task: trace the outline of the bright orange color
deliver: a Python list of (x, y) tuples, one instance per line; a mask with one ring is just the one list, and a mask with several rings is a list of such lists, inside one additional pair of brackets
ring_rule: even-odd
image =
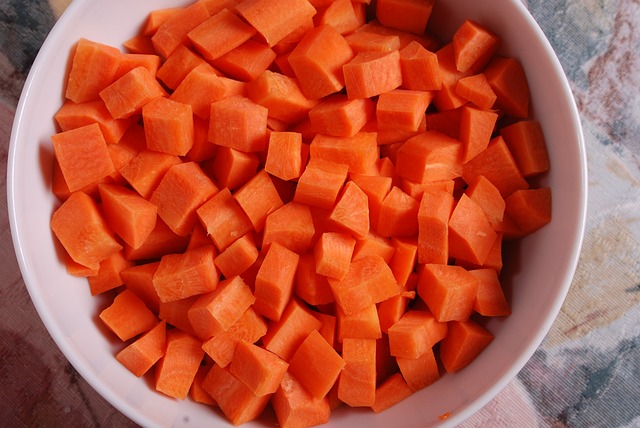
[(412, 41), (406, 46), (400, 50), (400, 61), (402, 77), (402, 88), (420, 91), (428, 91), (439, 90), (442, 86), (442, 81), (438, 64), (438, 58), (436, 54), (426, 49), (423, 45), (416, 41)]
[(371, 304), (365, 308), (348, 314), (343, 311), (340, 306), (337, 307), (336, 312), (337, 329), (336, 333), (338, 342), (342, 343), (346, 338), (373, 339), (380, 339), (382, 335), (377, 309), (375, 304)]
[(400, 55), (398, 50), (388, 52), (383, 52), (365, 51), (357, 53), (356, 56), (343, 66), (344, 79), (348, 97), (351, 99), (360, 98), (367, 98), (379, 95), (397, 88), (402, 84), (402, 75), (400, 65)]
[(264, 169), (270, 174), (283, 180), (293, 180), (299, 178), (302, 173), (303, 168), (302, 161), (302, 135), (297, 132), (271, 132), (269, 138), (267, 156)]
[(227, 96), (227, 87), (223, 80), (209, 64), (203, 63), (193, 68), (181, 81), (170, 96), (169, 99), (182, 104), (190, 106), (193, 114), (203, 119), (209, 119), (211, 111), (211, 103), (221, 100)]
[(314, 17), (317, 26), (322, 25), (331, 25), (341, 34), (345, 35), (353, 32), (363, 24), (358, 17), (355, 6), (350, 0), (335, 0), (320, 12), (320, 13)]
[(273, 353), (263, 348), (245, 341), (241, 341), (238, 345), (232, 361), (229, 367), (229, 371), (247, 386), (256, 396), (260, 397), (273, 394), (278, 388), (288, 368), (288, 363)]
[(476, 269), (468, 271), (478, 279), (478, 288), (475, 301), (473, 305), (474, 311), (484, 316), (507, 316), (511, 314), (511, 309), (506, 299), (497, 273), (495, 269), (487, 268)]
[(159, 362), (155, 374), (155, 387), (158, 391), (175, 398), (183, 399), (187, 397), (192, 383), (204, 356), (204, 352), (201, 347), (201, 342), (197, 339), (179, 330), (174, 329), (167, 331), (166, 339), (166, 351), (164, 356)]
[(357, 240), (352, 259), (352, 261), (371, 256), (376, 256), (380, 257), (388, 264), (390, 263), (395, 251), (390, 239), (379, 235), (375, 231), (371, 230), (365, 238)]
[(261, 152), (267, 147), (267, 120), (268, 112), (267, 108), (255, 103), (249, 99), (241, 96), (234, 96), (212, 103), (210, 109), (209, 141), (215, 144), (246, 152)]
[(327, 304), (333, 302), (334, 298), (328, 282), (327, 278), (316, 273), (315, 257), (312, 251), (301, 254), (300, 258), (294, 286), (294, 294), (310, 305), (318, 305)]
[(457, 258), (477, 264), (482, 265), (488, 256), (491, 249), (496, 238), (496, 233), (487, 219), (482, 208), (464, 193), (458, 201), (453, 211), (449, 220), (449, 253), (451, 257)]
[(269, 246), (267, 252), (256, 277), (255, 288), (254, 292), (256, 300), (253, 306), (257, 312), (274, 321), (279, 321), (292, 294), (295, 274), (300, 256), (277, 242), (272, 242)]
[(213, 261), (215, 254), (215, 248), (211, 245), (193, 249), (181, 254), (167, 254), (162, 257), (158, 268), (153, 277), (154, 286), (161, 302), (167, 302), (178, 300), (208, 292), (213, 291), (218, 284), (219, 278)]
[(377, 232), (380, 236), (387, 237), (407, 237), (415, 235), (418, 231), (418, 214), (420, 203), (405, 193), (399, 188), (394, 186), (384, 199), (381, 208), (377, 228)]
[(551, 189), (547, 187), (519, 190), (514, 192), (504, 200), (506, 204), (505, 210), (505, 214), (514, 221), (521, 233), (526, 235), (534, 232), (550, 222), (552, 218), (552, 202)]
[(329, 216), (329, 219), (343, 230), (349, 233), (356, 239), (364, 239), (368, 235), (370, 228), (370, 224), (368, 198), (365, 192), (353, 181), (348, 181), (345, 185), (341, 194), (338, 199)]
[(157, 317), (146, 306), (142, 300), (129, 290), (125, 289), (115, 297), (111, 305), (99, 313), (99, 317), (104, 324), (124, 342), (142, 333), (146, 332), (155, 326), (158, 321)]
[(375, 402), (376, 378), (376, 339), (367, 339), (345, 338), (342, 345), (342, 355), (345, 365), (338, 382), (338, 398), (347, 405), (354, 407), (372, 406)]
[(491, 109), (494, 105), (497, 97), (487, 80), (484, 74), (480, 73), (478, 74), (461, 78), (457, 82), (455, 88), (455, 93), (460, 96), (466, 99), (480, 108), (485, 109)]
[(447, 332), (447, 324), (436, 319), (434, 315), (426, 311), (416, 310), (408, 310), (394, 325), (389, 328), (388, 332), (390, 348), (390, 354), (396, 357), (415, 359), (420, 357), (446, 336)]
[(540, 174), (548, 171), (550, 167), (550, 163), (545, 141), (540, 122), (536, 120), (523, 120), (500, 129), (500, 134), (504, 139), (520, 171), (524, 177), (528, 177)]
[(327, 209), (331, 209), (334, 205), (337, 198), (346, 180), (349, 168), (346, 164), (338, 163), (313, 157), (307, 165), (299, 180), (295, 192), (294, 201), (311, 206)]
[(271, 398), (271, 404), (273, 407), (278, 424), (283, 428), (293, 428), (305, 426), (314, 426), (323, 424), (329, 421), (331, 411), (328, 398), (327, 397), (317, 398), (310, 394), (298, 380), (287, 371), (284, 376), (278, 389)]
[(417, 288), (418, 294), (427, 305), (431, 312), (440, 323), (454, 320), (464, 321), (471, 315), (478, 285), (478, 280), (465, 269), (459, 266), (435, 264), (426, 264), (421, 272)]
[(460, 370), (470, 364), (493, 340), (493, 335), (485, 329), (472, 321), (454, 321), (450, 323), (447, 337), (442, 341), (440, 349), (440, 358), (447, 372), (455, 372)]
[(379, 221), (379, 215), (384, 199), (391, 189), (393, 179), (391, 177), (377, 176), (372, 176), (361, 174), (350, 174), (351, 180), (367, 195), (369, 206), (369, 221), (370, 225), (377, 225)]
[(132, 123), (131, 119), (113, 119), (100, 98), (95, 100), (79, 103), (75, 103), (71, 101), (66, 101), (54, 116), (56, 122), (60, 127), (61, 131), (66, 131), (95, 123), (99, 125), (106, 143), (113, 144), (118, 143)]
[(345, 39), (354, 52), (369, 51), (387, 52), (400, 49), (400, 39), (397, 35), (385, 34), (380, 34), (368, 31), (362, 31), (362, 26), (359, 29), (352, 33), (345, 35)]
[(456, 68), (463, 73), (469, 70), (478, 71), (484, 68), (487, 63), (493, 56), (500, 43), (500, 38), (475, 21), (469, 20), (465, 20), (457, 29), (453, 36), (453, 45)]
[(263, 248), (267, 247), (273, 243), (277, 243), (300, 255), (311, 247), (311, 241), (315, 232), (313, 221), (309, 207), (304, 204), (292, 201), (279, 208), (267, 217), (263, 234)]
[(126, 288), (135, 293), (154, 313), (158, 313), (159, 305), (160, 301), (153, 285), (153, 277), (159, 265), (159, 262), (150, 262), (132, 266), (123, 270), (120, 274), (124, 282)]
[(459, 80), (473, 73), (469, 71), (463, 73), (456, 68), (455, 59), (455, 55), (453, 43), (448, 43), (436, 51), (442, 82), (442, 86), (439, 91), (435, 94), (433, 102), (439, 111), (444, 111), (458, 108), (467, 103), (466, 99), (457, 94), (455, 89)]
[(256, 174), (260, 161), (259, 157), (254, 153), (246, 153), (227, 147), (219, 146), (215, 156), (210, 164), (208, 169), (212, 175), (221, 186), (234, 190), (238, 188), (245, 183)]
[(169, 55), (161, 65), (156, 73), (156, 77), (166, 85), (169, 89), (174, 90), (179, 86), (187, 75), (194, 69), (205, 62), (203, 58), (184, 45), (180, 45)]
[(372, 100), (367, 98), (355, 99), (350, 99), (344, 94), (338, 93), (326, 97), (317, 105), (309, 111), (309, 118), (313, 127), (318, 133), (338, 137), (354, 137), (374, 115), (375, 105)]
[(158, 28), (152, 37), (152, 42), (156, 50), (163, 58), (167, 58), (171, 53), (181, 45), (188, 41), (187, 34), (210, 17), (209, 13), (203, 2), (196, 2), (177, 12), (164, 21)]
[(407, 384), (400, 373), (395, 373), (382, 382), (376, 390), (376, 395), (374, 405), (371, 406), (374, 412), (379, 413), (393, 406), (413, 394), (413, 391)]
[(449, 221), (454, 204), (454, 199), (451, 193), (443, 190), (438, 191), (425, 191), (421, 200), (418, 215), (418, 261), (421, 263), (435, 263), (446, 264), (449, 259)]
[(438, 365), (433, 350), (430, 349), (417, 358), (413, 359), (409, 358), (396, 358), (397, 363), (401, 373), (406, 382), (408, 387), (414, 392), (424, 388), (430, 385), (439, 379), (440, 375)]
[(434, 5), (435, 0), (378, 0), (376, 8), (376, 16), (382, 25), (388, 27), (406, 31), (420, 35), (424, 33)]
[(214, 262), (216, 266), (227, 279), (243, 273), (258, 259), (258, 250), (252, 233), (247, 233), (235, 241), (231, 244), (215, 258)]
[(122, 250), (122, 246), (116, 241), (111, 230), (104, 219), (95, 201), (89, 196), (82, 192), (74, 192), (69, 197), (53, 214), (50, 225), (53, 232), (73, 261), (86, 267), (98, 270), (100, 262), (116, 252)]
[(409, 139), (400, 147), (396, 155), (396, 174), (404, 178), (421, 183), (432, 181), (446, 180), (456, 178), (462, 174), (462, 165), (463, 147), (459, 141), (436, 131), (427, 131)]
[(97, 99), (99, 92), (112, 83), (118, 70), (121, 53), (116, 47), (109, 46), (83, 38), (80, 38), (73, 54), (73, 58), (67, 81), (65, 93), (66, 98), (76, 103), (80, 103)]
[(154, 327), (116, 354), (115, 358), (137, 377), (141, 377), (154, 366), (157, 361), (164, 356), (166, 345), (166, 323), (163, 320)]
[(310, 145), (310, 156), (312, 160), (320, 159), (340, 164), (346, 164), (350, 173), (366, 173), (371, 170), (379, 156), (375, 133), (367, 132), (359, 132), (352, 137), (337, 137), (320, 134), (317, 134)]
[(154, 191), (168, 170), (172, 167), (181, 163), (181, 159), (177, 156), (145, 149), (139, 153), (126, 165), (120, 169), (120, 173), (126, 180), (140, 195), (146, 199), (150, 199)]
[(266, 70), (276, 58), (276, 54), (270, 47), (263, 43), (250, 39), (241, 45), (222, 55), (212, 62), (213, 66), (232, 78), (247, 82), (252, 81)]
[(251, 222), (255, 231), (262, 232), (267, 217), (273, 212), (284, 205), (270, 176), (266, 170), (262, 169), (258, 173), (239, 189), (234, 193), (234, 197), (238, 204), (243, 210)]
[(120, 251), (112, 254), (100, 262), (98, 273), (87, 278), (92, 296), (108, 291), (123, 285), (124, 281), (121, 275), (121, 272), (132, 266), (132, 262), (126, 259), (122, 251)]
[(331, 232), (324, 232), (314, 247), (316, 273), (333, 278), (342, 279), (347, 273), (356, 242), (354, 238), (347, 234)]
[(395, 89), (388, 92), (380, 94), (376, 107), (376, 118), (379, 129), (387, 129), (413, 132), (417, 131), (433, 96), (430, 92), (419, 91), (403, 89)]
[(178, 235), (171, 230), (162, 219), (158, 218), (155, 227), (143, 244), (139, 248), (134, 248), (125, 243), (124, 248), (126, 258), (133, 261), (156, 259), (167, 253), (174, 253), (183, 252), (187, 247), (189, 240), (189, 236), (182, 236)]
[(223, 251), (236, 240), (253, 229), (252, 223), (230, 192), (228, 188), (224, 188), (199, 207), (196, 212), (199, 219), (219, 251)]
[(483, 71), (492, 89), (497, 97), (496, 106), (509, 115), (519, 118), (525, 118), (529, 115), (530, 92), (526, 75), (521, 63), (514, 58), (494, 57)]
[(128, 72), (111, 84), (100, 91), (99, 96), (104, 102), (111, 115), (115, 119), (125, 119), (140, 113), (143, 106), (154, 99), (160, 97), (166, 96), (168, 94), (147, 68), (140, 66)]
[(505, 202), (499, 191), (488, 179), (481, 175), (477, 175), (473, 180), (469, 182), (465, 193), (470, 199), (478, 204), (482, 209), (490, 224), (495, 228), (503, 221), (505, 206)]
[(466, 105), (461, 108), (459, 139), (463, 144), (463, 162), (467, 162), (487, 148), (492, 136), (498, 118), (498, 114), (491, 110), (484, 110), (468, 105)]

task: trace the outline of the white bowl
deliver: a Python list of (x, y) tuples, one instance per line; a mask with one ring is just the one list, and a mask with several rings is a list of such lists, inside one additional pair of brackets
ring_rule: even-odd
[[(419, 427), (435, 425), (452, 426), (461, 422), (487, 403), (518, 373), (542, 341), (559, 311), (572, 280), (579, 256), (585, 220), (587, 187), (585, 150), (578, 113), (566, 78), (554, 52), (540, 29), (519, 0), (438, 0), (432, 20), (445, 38), (450, 38), (455, 28), (467, 17), (479, 21), (503, 37), (502, 53), (519, 58), (525, 68), (532, 93), (533, 115), (541, 121), (550, 153), (551, 171), (541, 182), (553, 190), (552, 222), (519, 244), (514, 267), (510, 273), (513, 315), (503, 320), (492, 320), (487, 326), (497, 337), (473, 364), (454, 375), (445, 375), (442, 379), (389, 410), (377, 415), (366, 411), (340, 410), (332, 415), (330, 426), (345, 427), (353, 425)], [(86, 280), (70, 277), (57, 255), (49, 225), (50, 217), (57, 202), (51, 191), (52, 148), (50, 138), (55, 131), (53, 116), (62, 103), (62, 88), (71, 47), (81, 36), (118, 47), (136, 32), (150, 10), (187, 4), (190, 0), (75, 0), (49, 35), (34, 63), (21, 96), (12, 133), (8, 163), (8, 199), (12, 236), (23, 277), (36, 308), (53, 338), (74, 367), (102, 396), (135, 422), (144, 426), (228, 426), (216, 411), (190, 401), (177, 401), (155, 392), (149, 384), (131, 375), (113, 356), (120, 346), (107, 339), (96, 315), (106, 302), (90, 295)], [(451, 414), (445, 421), (438, 418), (445, 413)]]

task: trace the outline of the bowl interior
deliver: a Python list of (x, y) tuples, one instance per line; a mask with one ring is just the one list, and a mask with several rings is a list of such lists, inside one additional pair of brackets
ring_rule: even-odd
[[(455, 375), (449, 375), (379, 416), (367, 411), (336, 411), (329, 426), (344, 427), (357, 423), (373, 426), (421, 427), (427, 425), (456, 425), (483, 406), (524, 366), (549, 329), (568, 290), (576, 266), (581, 244), (586, 206), (586, 159), (578, 115), (566, 78), (550, 46), (539, 28), (518, 0), (495, 0), (487, 3), (474, 0), (438, 0), (429, 27), (445, 38), (450, 38), (457, 26), (468, 18), (481, 22), (503, 38), (502, 54), (518, 57), (524, 65), (532, 93), (533, 114), (542, 124), (551, 158), (551, 170), (540, 182), (553, 188), (553, 221), (546, 227), (509, 249), (508, 285), (511, 289), (512, 316), (504, 320), (493, 320), (487, 325), (497, 338), (473, 364)], [(145, 426), (229, 426), (215, 411), (189, 401), (179, 402), (155, 392), (149, 384), (132, 376), (113, 356), (122, 346), (108, 339), (96, 315), (109, 303), (99, 298), (91, 297), (86, 280), (69, 276), (58, 256), (49, 226), (50, 216), (58, 203), (51, 192), (52, 151), (50, 137), (55, 131), (53, 116), (63, 101), (62, 87), (72, 46), (82, 37), (117, 46), (137, 32), (150, 10), (191, 3), (185, 0), (110, 0), (76, 0), (67, 10), (47, 39), (31, 70), (18, 107), (11, 140), (8, 169), (9, 214), (14, 245), (24, 279), (36, 308), (54, 340), (81, 375), (110, 402), (134, 421)], [(452, 415), (445, 420), (438, 419), (444, 412)]]

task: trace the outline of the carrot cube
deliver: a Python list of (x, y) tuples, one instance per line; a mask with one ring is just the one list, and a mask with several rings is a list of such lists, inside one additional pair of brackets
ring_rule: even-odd
[(345, 35), (345, 39), (354, 52), (369, 51), (387, 52), (395, 50), (399, 50), (401, 46), (400, 39), (397, 35), (385, 34), (380, 34), (368, 31), (356, 30), (357, 31)]
[(255, 231), (260, 233), (263, 229), (267, 216), (284, 205), (275, 186), (268, 172), (262, 169), (258, 173), (239, 189), (234, 193), (234, 197), (251, 222)]
[(83, 38), (81, 38), (76, 46), (68, 78), (65, 93), (66, 98), (76, 103), (80, 103), (93, 100), (97, 98), (100, 91), (112, 83), (118, 70), (121, 53), (117, 48)]
[(97, 122), (74, 129), (58, 133), (51, 136), (55, 156), (60, 167), (62, 174), (70, 192), (74, 192), (95, 184), (116, 171), (114, 167), (105, 139)]
[(272, 242), (269, 246), (264, 259), (257, 274), (254, 293), (256, 298), (254, 308), (257, 312), (274, 321), (278, 321), (281, 317), (286, 306), (292, 294), (294, 280), (299, 258), (297, 254), (276, 242)]
[(418, 246), (417, 239), (393, 238), (391, 243), (394, 248), (394, 252), (389, 264), (390, 267), (397, 281), (400, 286), (405, 286), (409, 277), (413, 271), (417, 260)]
[(159, 318), (177, 329), (194, 337), (196, 336), (196, 334), (192, 327), (188, 317), (188, 310), (198, 298), (198, 294), (181, 299), (164, 302), (160, 300), (158, 311), (158, 316)]
[(447, 332), (447, 324), (436, 319), (434, 315), (426, 311), (416, 310), (408, 310), (388, 331), (390, 350), (390, 354), (396, 357), (417, 359), (424, 353), (431, 349), (434, 345), (445, 337)]
[(524, 120), (508, 126), (501, 128), (500, 134), (504, 139), (517, 164), (518, 168), (525, 177), (537, 175), (548, 171), (550, 167), (550, 163), (546, 145), (540, 122), (536, 120)]
[(509, 115), (519, 118), (525, 118), (529, 116), (530, 92), (525, 72), (520, 62), (514, 58), (494, 57), (483, 71), (490, 85), (497, 97), (496, 106)]
[(359, 132), (351, 137), (337, 137), (321, 134), (317, 134), (310, 145), (310, 157), (313, 159), (321, 159), (339, 164), (345, 164), (349, 167), (349, 172), (360, 173), (366, 173), (370, 171), (379, 157), (379, 153), (376, 138), (376, 133), (370, 132)]
[(418, 215), (418, 263), (437, 263), (444, 264), (448, 263), (449, 257), (449, 221), (454, 204), (454, 199), (451, 193), (447, 191), (442, 190), (438, 191), (425, 191), (421, 200)]
[(401, 89), (396, 89), (379, 95), (376, 107), (376, 118), (379, 129), (383, 130), (388, 129), (414, 132), (418, 130), (433, 96), (430, 92)]
[(162, 23), (158, 27), (151, 39), (156, 50), (163, 58), (167, 58), (174, 50), (188, 42), (188, 33), (205, 21), (210, 17), (209, 13), (203, 2), (196, 2), (188, 6), (177, 11)]
[(167, 330), (166, 341), (166, 349), (165, 354), (158, 364), (156, 371), (156, 381), (155, 386), (156, 390), (172, 397), (180, 399), (185, 399), (189, 392), (190, 388), (204, 356), (204, 352), (201, 347), (201, 342), (192, 336), (178, 329)]
[(326, 396), (335, 383), (345, 365), (345, 361), (343, 359), (320, 334), (317, 330), (313, 330), (297, 349), (289, 362), (289, 371), (315, 398), (322, 398)]
[(112, 254), (100, 262), (99, 268), (97, 274), (87, 278), (89, 283), (91, 294), (93, 296), (118, 287), (124, 284), (124, 281), (121, 275), (122, 271), (132, 266), (132, 262), (126, 259), (122, 251), (120, 251)]
[(368, 339), (380, 339), (382, 335), (377, 309), (375, 304), (371, 304), (363, 309), (347, 314), (338, 306), (336, 311), (337, 331), (337, 338), (339, 342), (343, 343), (345, 339), (351, 338)]
[(154, 99), (168, 95), (164, 89), (147, 68), (141, 66), (130, 71), (114, 82), (102, 90), (99, 95), (104, 102), (111, 115), (115, 119), (124, 119), (140, 113), (143, 106)]
[(345, 186), (329, 216), (329, 218), (332, 222), (358, 239), (364, 239), (368, 235), (370, 222), (369, 215), (369, 208), (367, 194), (361, 190), (355, 182), (349, 181)]
[(185, 236), (181, 236), (172, 231), (161, 218), (157, 218), (155, 227), (148, 237), (140, 247), (134, 248), (124, 242), (124, 251), (127, 259), (136, 261), (143, 260), (148, 260), (158, 258), (167, 253), (174, 253), (183, 252), (188, 245), (189, 237)]
[(159, 265), (159, 261), (130, 266), (123, 270), (120, 275), (124, 281), (125, 287), (133, 292), (155, 313), (158, 313), (160, 300), (153, 284), (153, 277)]
[(155, 76), (170, 89), (175, 90), (182, 82), (191, 71), (200, 65), (206, 63), (203, 58), (184, 45), (180, 45), (169, 55), (159, 68)]
[(342, 357), (345, 363), (338, 382), (338, 398), (346, 404), (352, 407), (357, 407), (372, 406), (375, 402), (376, 380), (376, 339), (368, 339), (345, 338), (342, 345)]
[(74, 192), (69, 197), (53, 214), (51, 221), (51, 228), (57, 238), (73, 261), (81, 265), (98, 271), (100, 262), (123, 248), (115, 239), (111, 230), (104, 219), (96, 202), (89, 196), (82, 192)]
[(253, 229), (251, 222), (231, 193), (228, 188), (223, 188), (195, 211), (198, 217), (210, 236), (219, 251), (223, 251), (237, 239)]
[(414, 359), (410, 358), (396, 358), (397, 363), (401, 373), (406, 382), (408, 387), (414, 392), (424, 388), (430, 385), (439, 379), (440, 375), (438, 365), (433, 350), (429, 349), (419, 357)]
[(374, 256), (380, 257), (388, 264), (390, 263), (395, 250), (389, 239), (381, 236), (374, 231), (372, 229), (365, 238), (357, 240), (352, 259), (354, 261), (367, 257)]
[(210, 118), (209, 139), (212, 143), (245, 152), (261, 152), (267, 147), (267, 123), (268, 109), (255, 103), (249, 99), (241, 96), (234, 96), (212, 103), (210, 109)]
[(406, 31), (420, 35), (424, 33), (434, 5), (435, 0), (378, 0), (376, 8), (376, 16), (382, 25), (388, 27)]
[(484, 328), (470, 320), (465, 321), (454, 321), (450, 323), (447, 335), (443, 340), (440, 347), (440, 358), (446, 371), (449, 372), (456, 372), (469, 365), (493, 340), (493, 335)]
[(531, 233), (539, 229), (550, 222), (552, 217), (552, 197), (550, 188), (546, 187), (540, 187), (542, 188), (517, 190), (510, 195), (505, 199), (505, 214), (515, 222), (520, 232), (526, 235)]
[(245, 341), (241, 341), (238, 345), (232, 361), (229, 367), (229, 371), (245, 384), (255, 395), (260, 397), (273, 394), (278, 388), (288, 368), (288, 363), (275, 354), (263, 348)]
[(454, 320), (466, 320), (471, 315), (479, 281), (465, 269), (459, 266), (436, 264), (425, 264), (419, 278), (417, 289), (418, 294), (427, 305), (431, 312), (440, 323)]
[(245, 183), (256, 174), (260, 161), (256, 153), (246, 153), (228, 147), (218, 146), (215, 157), (212, 162), (208, 165), (207, 169), (213, 177), (219, 183), (221, 187), (226, 187), (231, 190), (235, 190)]
[(272, 64), (276, 57), (276, 53), (270, 47), (263, 43), (250, 39), (241, 45), (222, 55), (212, 62), (213, 66), (221, 71), (231, 78), (246, 82), (252, 81), (266, 70)]
[(464, 77), (458, 80), (455, 87), (456, 94), (466, 99), (480, 108), (485, 109), (491, 109), (494, 105), (497, 97), (483, 73), (480, 73), (475, 75)]
[(347, 273), (355, 244), (355, 239), (347, 234), (331, 232), (324, 232), (314, 247), (314, 251), (316, 266), (316, 271), (318, 274), (338, 279), (343, 278)]
[(379, 95), (397, 88), (402, 84), (402, 74), (400, 66), (400, 55), (398, 50), (388, 52), (383, 52), (365, 51), (357, 53), (356, 56), (343, 66), (344, 78), (347, 94), (350, 99), (361, 98), (368, 98)]
[(412, 395), (413, 391), (407, 384), (400, 373), (395, 373), (386, 379), (376, 390), (376, 395), (374, 404), (371, 409), (376, 413), (379, 413), (391, 407)]
[(455, 55), (453, 43), (448, 43), (436, 51), (442, 82), (442, 87), (436, 93), (433, 101), (435, 106), (441, 111), (455, 109), (467, 103), (467, 100), (459, 95), (456, 91), (457, 82), (461, 79), (469, 75), (474, 74), (470, 71), (464, 72), (459, 71), (456, 67), (455, 60)]
[(402, 88), (411, 90), (424, 91), (432, 91), (441, 89), (442, 85), (437, 55), (427, 49), (417, 41), (413, 41), (400, 50), (400, 62), (402, 77)]
[(331, 303), (334, 299), (333, 295), (326, 277), (321, 275), (317, 274), (315, 264), (315, 256), (311, 251), (301, 254), (300, 258), (294, 286), (294, 294), (310, 305), (319, 305)]
[(418, 231), (418, 214), (420, 203), (397, 187), (394, 186), (384, 199), (381, 207), (377, 227), (376, 229), (378, 234), (383, 237), (407, 237), (415, 235)]
[(184, 8), (178, 7), (172, 7), (170, 8), (156, 9), (149, 12), (146, 19), (144, 26), (141, 31), (141, 34), (148, 36), (152, 36), (164, 22), (168, 20), (171, 16), (180, 12)]
[(345, 84), (342, 67), (353, 58), (354, 53), (343, 36), (333, 27), (329, 25), (322, 25), (308, 31), (288, 57), (288, 61), (298, 80), (303, 93), (310, 99), (318, 99), (343, 89)]
[(349, 99), (345, 94), (334, 94), (325, 98), (317, 105), (309, 111), (309, 117), (311, 124), (317, 132), (322, 134), (339, 137), (352, 137), (360, 131), (373, 115), (375, 108), (373, 101), (367, 98), (355, 99)]
[(391, 189), (393, 181), (391, 177), (377, 176), (372, 176), (361, 174), (350, 174), (351, 180), (367, 195), (369, 206), (369, 225), (377, 225), (379, 222), (379, 215), (384, 199)]
[(294, 376), (287, 372), (284, 376), (279, 387), (272, 397), (271, 402), (279, 425), (283, 428), (292, 428), (304, 426), (312, 426), (321, 425), (329, 421), (331, 409), (327, 397), (319, 398), (312, 396)]
[(476, 269), (468, 271), (478, 279), (478, 288), (473, 307), (476, 312), (484, 316), (507, 316), (512, 312), (503, 292), (498, 275), (495, 269), (487, 268), (482, 269)]
[(470, 105), (466, 105), (461, 108), (459, 139), (463, 145), (463, 162), (467, 162), (487, 148), (492, 136), (499, 115), (495, 111), (479, 109)]
[(214, 291), (203, 294), (195, 301), (188, 311), (189, 320), (198, 337), (202, 339), (207, 339), (229, 329), (232, 325), (236, 323), (248, 308), (255, 302), (255, 298), (249, 288), (240, 277), (236, 276), (219, 282)]
[(207, 374), (210, 370), (213, 364), (202, 364), (198, 369), (195, 376), (189, 392), (189, 395), (193, 401), (204, 404), (212, 406), (217, 406), (217, 404), (213, 398), (204, 389), (202, 385), (203, 381)]
[(188, 33), (188, 38), (194, 46), (197, 51), (208, 61), (213, 61), (236, 48), (244, 43), (256, 34), (256, 30), (231, 11), (227, 9), (223, 9), (203, 22)]
[(451, 257), (460, 259), (477, 264), (482, 265), (490, 252), (497, 235), (480, 206), (465, 194), (463, 194), (458, 201), (453, 211), (449, 220), (449, 253)]
[(129, 290), (125, 289), (115, 297), (112, 304), (104, 310), (100, 312), (99, 317), (105, 325), (123, 341), (126, 341), (140, 334), (148, 331), (154, 327), (158, 321), (157, 317), (147, 307), (142, 300)]
[(395, 324), (407, 311), (409, 303), (415, 296), (415, 291), (410, 292), (403, 292), (403, 293), (392, 297), (382, 302), (377, 306), (378, 310), (378, 319), (381, 332), (388, 334), (389, 328)]
[(211, 111), (211, 103), (221, 100), (227, 96), (227, 87), (223, 80), (209, 64), (204, 63), (192, 69), (184, 78), (169, 97), (170, 100), (191, 106), (193, 114), (203, 119), (209, 119)]
[(488, 179), (481, 175), (474, 177), (473, 181), (469, 182), (465, 193), (468, 197), (479, 205), (482, 209), (490, 224), (496, 228), (503, 221), (505, 208), (506, 204), (499, 191)]
[(235, 241), (231, 244), (215, 258), (214, 262), (220, 271), (226, 278), (230, 278), (234, 276), (243, 274), (257, 259), (259, 254), (255, 241), (251, 233), (247, 233)]
[(100, 98), (95, 100), (79, 103), (75, 103), (71, 101), (66, 101), (59, 110), (55, 113), (54, 117), (62, 132), (67, 131), (96, 123), (99, 125), (105, 140), (108, 144), (113, 144), (118, 143), (132, 123), (132, 119), (113, 119), (111, 116), (104, 103)]
[(270, 174), (283, 180), (293, 180), (299, 178), (302, 173), (303, 166), (302, 163), (302, 134), (295, 132), (271, 132), (269, 138), (267, 156), (264, 169)]
[(166, 323), (162, 321), (139, 338), (116, 354), (116, 359), (137, 377), (141, 377), (159, 360), (164, 356), (166, 345)]
[(168, 170), (172, 167), (181, 163), (181, 159), (177, 156), (146, 149), (139, 153), (126, 165), (120, 169), (120, 173), (124, 178), (140, 195), (146, 199), (150, 199), (154, 191)]
[(262, 245), (264, 249), (271, 244), (276, 242), (296, 253), (301, 254), (311, 247), (311, 243), (315, 233), (314, 223), (309, 206), (294, 201), (286, 204), (275, 211), (268, 216), (265, 222)]
[(458, 27), (453, 36), (453, 45), (456, 67), (459, 71), (464, 72), (470, 70), (477, 71), (483, 69), (494, 54), (500, 43), (500, 38), (475, 21), (467, 20)]
[(169, 302), (213, 291), (218, 284), (219, 278), (213, 261), (215, 251), (212, 245), (192, 249), (181, 254), (165, 254), (161, 259), (158, 268), (153, 277), (154, 286), (161, 302)]
[(459, 177), (462, 173), (462, 154), (463, 147), (459, 141), (437, 131), (428, 131), (409, 139), (401, 146), (396, 154), (395, 168), (397, 174), (404, 178), (420, 183), (431, 181), (447, 180)]

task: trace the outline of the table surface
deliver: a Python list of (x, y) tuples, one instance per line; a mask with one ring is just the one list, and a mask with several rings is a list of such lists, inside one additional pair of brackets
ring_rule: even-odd
[[(544, 341), (528, 363), (497, 397), (464, 423), (461, 427), (640, 427), (640, 72), (640, 0), (529, 0), (526, 4), (554, 47), (571, 84), (581, 115), (587, 149), (589, 182), (588, 213), (583, 250), (573, 283), (560, 313)], [(5, 184), (0, 187), (0, 267), (3, 279), (0, 287), (0, 421), (9, 426), (135, 426), (130, 421), (99, 396), (81, 377), (58, 350), (35, 311), (23, 282), (13, 251), (7, 211)], [(0, 4), (0, 157), (6, 160), (13, 117), (23, 84), (33, 60), (50, 29), (71, 0), (3, 0)], [(0, 181), (6, 178), (6, 161), (0, 167)]]

